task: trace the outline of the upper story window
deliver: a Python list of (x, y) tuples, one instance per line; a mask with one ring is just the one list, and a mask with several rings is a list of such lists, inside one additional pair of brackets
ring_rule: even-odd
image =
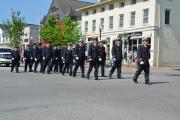
[(104, 12), (105, 11), (105, 7), (102, 7), (101, 10), (101, 12)]
[(97, 14), (95, 13), (97, 12), (95, 8), (93, 11), (93, 14)]
[(136, 0), (131, 0), (131, 4), (136, 4)]
[(149, 8), (145, 9), (143, 11), (143, 24), (148, 24), (149, 20)]
[(100, 21), (100, 25), (102, 30), (104, 30), (104, 18), (101, 18)]
[(113, 16), (110, 16), (109, 19), (109, 29), (113, 29)]
[(109, 10), (113, 10), (114, 8), (114, 4), (110, 4), (109, 6)]
[(96, 31), (96, 20), (93, 20), (92, 23), (92, 31)]
[(90, 14), (89, 13), (87, 10), (85, 13), (86, 16)]
[(124, 14), (120, 14), (119, 18), (120, 16), (119, 21), (119, 27), (122, 28), (124, 27)]
[(88, 32), (88, 21), (85, 21), (85, 32)]
[(125, 6), (125, 2), (120, 2), (120, 7), (124, 7)]
[(170, 23), (170, 15), (171, 13), (170, 9), (166, 9), (165, 12), (165, 24), (169, 25)]
[(130, 13), (131, 15), (130, 26), (135, 26), (135, 22), (136, 12), (135, 11)]

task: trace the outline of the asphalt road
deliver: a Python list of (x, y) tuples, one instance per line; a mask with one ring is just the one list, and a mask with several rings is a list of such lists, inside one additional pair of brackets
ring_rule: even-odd
[[(51, 74), (51, 75), (36, 73), (38, 74), (30, 73), (24, 73), (22, 72), (18, 74), (9, 72), (9, 68), (4, 67), (0, 67), (0, 120), (180, 120), (180, 71), (176, 70), (164, 69), (151, 69), (151, 81), (152, 85), (144, 85), (144, 79), (142, 74), (139, 79), (140, 84), (134, 84), (132, 81), (132, 77), (134, 73), (135, 69), (133, 68), (123, 68), (123, 72), (122, 76), (126, 79), (115, 79), (116, 75), (113, 76), (113, 79), (109, 80), (108, 78), (100, 78), (100, 81), (95, 81), (93, 77), (93, 73), (91, 73), (91, 80), (83, 79), (78, 76), (76, 78), (70, 77), (67, 75), (63, 76), (60, 74)], [(106, 70), (106, 76), (109, 73), (109, 69)]]

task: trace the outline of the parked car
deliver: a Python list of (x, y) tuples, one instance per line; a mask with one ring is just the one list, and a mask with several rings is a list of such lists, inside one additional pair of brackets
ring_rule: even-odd
[(11, 65), (12, 64), (12, 60), (11, 49), (9, 48), (0, 48), (0, 66), (3, 64), (7, 66), (7, 67)]

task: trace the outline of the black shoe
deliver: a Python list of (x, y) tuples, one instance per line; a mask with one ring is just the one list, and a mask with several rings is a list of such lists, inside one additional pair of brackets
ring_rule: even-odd
[(47, 74), (52, 74), (49, 72), (47, 72)]
[(81, 78), (85, 78), (84, 74), (83, 76), (82, 74)]
[(101, 75), (101, 77), (107, 77), (105, 75)]
[(113, 78), (111, 77), (113, 76), (109, 75), (109, 79)]
[(151, 84), (149, 81), (145, 81), (146, 86), (147, 85), (151, 85)]
[(33, 70), (28, 71), (31, 72), (33, 72)]
[(122, 77), (116, 77), (119, 79), (125, 79)]
[(90, 80), (90, 78), (91, 77), (87, 76), (87, 79)]
[(99, 78), (95, 78), (95, 80), (101, 80)]
[(133, 78), (133, 82), (136, 84), (138, 84), (138, 81), (134, 79)]

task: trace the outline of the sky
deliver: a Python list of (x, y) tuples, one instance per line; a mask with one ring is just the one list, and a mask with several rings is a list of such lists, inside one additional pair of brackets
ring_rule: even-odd
[[(0, 0), (0, 24), (4, 23), (3, 22), (3, 20), (9, 19), (11, 15), (12, 11), (12, 8), (15, 11), (21, 11), (21, 15), (25, 17), (25, 21), (26, 23), (35, 24), (39, 24), (41, 19), (42, 19), (44, 15), (46, 15), (50, 6), (52, 0)], [(98, 0), (82, 0), (85, 1), (91, 2), (95, 2)]]

